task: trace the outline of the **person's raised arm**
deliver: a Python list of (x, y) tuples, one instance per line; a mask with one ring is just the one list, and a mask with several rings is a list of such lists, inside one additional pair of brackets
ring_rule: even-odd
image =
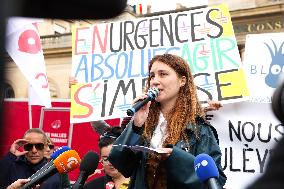
[(221, 102), (217, 101), (208, 100), (208, 106), (204, 107), (204, 111), (206, 112), (211, 111), (216, 111), (220, 109), (223, 105), (222, 106)]
[(19, 156), (23, 155), (27, 153), (27, 151), (20, 151), (19, 149), (27, 143), (29, 142), (25, 139), (18, 139), (14, 141), (10, 148), (10, 153), (11, 153), (18, 157)]
[(75, 77), (71, 76), (69, 78), (69, 88), (71, 88), (71, 86), (77, 84), (78, 82), (78, 81)]

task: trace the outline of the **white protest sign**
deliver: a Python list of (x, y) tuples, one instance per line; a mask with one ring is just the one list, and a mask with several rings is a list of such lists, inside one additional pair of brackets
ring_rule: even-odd
[(90, 26), (74, 28), (73, 32), (72, 75), (78, 80), (79, 84), (71, 88), (71, 113), (70, 121), (73, 123), (86, 122), (94, 120), (116, 118), (126, 116), (126, 109), (131, 107), (132, 100), (138, 95), (142, 93), (142, 89), (145, 85), (145, 79), (148, 75), (148, 63), (154, 56), (159, 54), (170, 53), (178, 55), (184, 58), (188, 63), (194, 76), (200, 101), (207, 101), (208, 98), (228, 103), (242, 101), (249, 95), (234, 33), (228, 7), (224, 5), (220, 5), (215, 7), (210, 7), (181, 12), (118, 22), (99, 24)]
[(219, 110), (214, 112), (207, 112), (215, 116), (213, 118), (210, 122), (217, 130), (219, 138), (220, 147), (222, 152), (222, 159), (221, 164), (227, 177), (225, 188), (234, 189), (244, 189), (247, 185), (253, 181), (265, 171), (265, 167), (272, 152), (272, 149), (279, 140), (284, 134), (283, 125), (277, 120), (272, 111), (271, 104), (262, 103), (238, 102), (240, 103), (227, 104)]
[(265, 103), (271, 103), (271, 97), (275, 89), (279, 84), (282, 80), (284, 69), (284, 33), (267, 33), (265, 34), (255, 34), (247, 35), (245, 47), (244, 64), (244, 68), (246, 73), (247, 79), (247, 83), (249, 88), (250, 94), (249, 100), (252, 102)]

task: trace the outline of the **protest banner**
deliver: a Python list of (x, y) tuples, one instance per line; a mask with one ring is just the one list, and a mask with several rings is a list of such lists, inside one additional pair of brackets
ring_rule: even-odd
[(268, 33), (264, 34), (253, 34), (247, 35), (246, 39), (244, 61), (244, 67), (247, 79), (247, 84), (250, 91), (250, 96), (248, 99), (249, 101), (259, 103), (271, 103), (271, 99), (272, 95), (276, 88), (283, 81), (284, 51), (283, 53), (284, 39), (284, 33)]
[(42, 47), (39, 34), (37, 28), (36, 24), (40, 20), (36, 19), (17, 17), (12, 18), (8, 19), (6, 37), (6, 49), (9, 54), (30, 84), (32, 90), (30, 90), (32, 96), (30, 96), (30, 105), (41, 105), (47, 107), (51, 107), (51, 103), (49, 87)]
[(283, 124), (280, 123), (274, 115), (271, 108), (271, 104), (267, 103), (237, 102), (239, 103), (226, 104), (219, 111), (208, 112), (209, 115), (214, 115), (210, 122), (217, 130), (220, 143), (220, 147), (222, 152), (222, 159), (221, 164), (227, 177), (227, 181), (224, 188), (235, 189), (242, 189), (257, 178), (264, 173), (266, 165), (270, 157), (273, 152), (273, 148), (284, 134)]
[(182, 12), (110, 23), (99, 24), (90, 26), (74, 28), (72, 35), (72, 75), (77, 79), (79, 83), (71, 88), (71, 110), (70, 119), (71, 123), (87, 122), (94, 120), (116, 118), (126, 116), (126, 110), (131, 107), (132, 99), (141, 93), (146, 81), (145, 79), (148, 75), (148, 63), (152, 57), (158, 54), (169, 53), (175, 54), (184, 58), (188, 63), (194, 75), (199, 97), (202, 102), (212, 99), (226, 103), (242, 101), (249, 95), (247, 87), (230, 16), (227, 6), (223, 5), (197, 9)]

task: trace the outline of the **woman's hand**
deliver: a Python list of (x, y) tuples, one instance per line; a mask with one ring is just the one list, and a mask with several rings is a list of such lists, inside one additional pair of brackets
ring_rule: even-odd
[(104, 168), (100, 168), (102, 169), (96, 169), (95, 172), (88, 176), (89, 179), (91, 177), (98, 174), (102, 174), (102, 173), (104, 170)]
[(215, 101), (209, 100), (207, 101), (208, 105), (208, 106), (204, 108), (205, 113), (206, 112), (210, 111), (214, 111), (219, 110), (222, 106), (222, 105), (219, 101)]
[[(151, 102), (149, 102), (146, 104), (135, 113), (133, 118), (134, 122), (134, 125), (140, 127), (142, 127), (146, 120), (148, 116), (149, 110), (149, 109)], [(137, 103), (138, 101), (143, 100), (148, 97), (147, 96), (146, 94), (145, 94), (143, 94), (139, 96), (134, 99), (133, 104)]]
[(78, 81), (75, 77), (71, 76), (69, 78), (69, 88), (71, 88), (71, 86), (77, 84), (78, 82)]
[(28, 140), (24, 139), (18, 139), (11, 145), (10, 150), (10, 152), (16, 156), (20, 156), (27, 153), (27, 151), (19, 151), (19, 148), (23, 146), (28, 143)]
[(7, 187), (7, 189), (19, 189), (25, 184), (31, 180), (29, 179), (19, 179), (17, 180)]
[(159, 153), (159, 155), (160, 155), (162, 160), (166, 160), (171, 154), (173, 150), (173, 148), (160, 148), (158, 149), (162, 151), (166, 153)]

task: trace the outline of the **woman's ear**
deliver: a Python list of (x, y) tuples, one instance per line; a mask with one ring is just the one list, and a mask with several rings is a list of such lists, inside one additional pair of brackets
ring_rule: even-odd
[(186, 83), (186, 77), (184, 76), (182, 76), (180, 80), (180, 87), (183, 87)]

